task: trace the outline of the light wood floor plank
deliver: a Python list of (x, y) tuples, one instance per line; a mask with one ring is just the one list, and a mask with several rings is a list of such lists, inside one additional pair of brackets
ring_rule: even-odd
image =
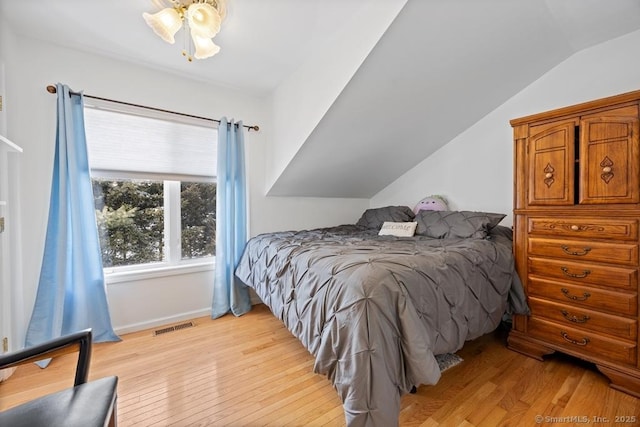
[[(95, 344), (90, 379), (117, 374), (120, 378), (118, 404), (120, 427), (172, 426), (181, 427), (201, 426), (342, 427), (345, 422), (340, 400), (327, 378), (313, 373), (314, 359), (266, 307), (259, 304), (247, 315), (237, 318), (230, 315), (214, 320), (207, 318), (194, 319), (195, 326), (155, 336), (151, 330), (126, 334), (121, 342)], [(577, 416), (614, 418), (640, 416), (640, 400), (608, 387), (607, 379), (590, 364), (562, 355), (551, 355), (542, 363), (506, 349), (506, 331), (500, 327), (496, 332), (467, 343), (458, 353), (465, 361), (445, 372), (437, 385), (421, 385), (416, 393), (401, 397), (400, 426), (535, 426), (535, 415), (550, 417)], [(0, 384), (0, 409), (11, 407), (38, 396), (72, 386), (76, 355), (66, 355), (53, 360), (48, 368), (42, 370), (34, 365), (22, 367), (7, 381)], [(640, 425), (630, 422), (619, 425)]]

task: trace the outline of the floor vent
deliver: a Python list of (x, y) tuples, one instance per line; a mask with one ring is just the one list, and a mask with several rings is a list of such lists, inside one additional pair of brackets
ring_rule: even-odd
[(194, 322), (190, 321), (185, 323), (184, 323), (164, 328), (160, 329), (154, 331), (154, 336), (156, 336), (167, 333), (184, 329), (189, 328), (195, 326)]

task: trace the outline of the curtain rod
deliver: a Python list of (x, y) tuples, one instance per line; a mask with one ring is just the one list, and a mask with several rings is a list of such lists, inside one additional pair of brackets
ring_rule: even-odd
[[(117, 103), (129, 106), (144, 108), (160, 112), (175, 114), (182, 116), (199, 119), (220, 123), (220, 120), (203, 117), (182, 113), (172, 111), (153, 107), (149, 107), (141, 105), (99, 97), (85, 94), (83, 96), (88, 98)], [(57, 91), (56, 87), (52, 85), (48, 85), (45, 90), (54, 95)], [(259, 131), (259, 125), (248, 126), (250, 125), (242, 125), (250, 131)]]

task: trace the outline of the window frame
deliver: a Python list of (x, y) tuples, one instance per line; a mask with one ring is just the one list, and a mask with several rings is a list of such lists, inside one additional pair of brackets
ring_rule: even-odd
[[(152, 279), (162, 277), (211, 271), (215, 269), (215, 255), (188, 259), (182, 259), (181, 236), (181, 182), (204, 182), (217, 184), (217, 177), (187, 176), (165, 176), (161, 174), (138, 172), (126, 172), (105, 170), (101, 169), (95, 170), (91, 168), (91, 160), (89, 159), (90, 178), (121, 180), (139, 179), (163, 182), (164, 234), (164, 260), (149, 263), (110, 267), (103, 267), (103, 271), (106, 285), (110, 284)], [(218, 132), (218, 126), (215, 121), (153, 109), (101, 99), (85, 99), (84, 108), (101, 109), (121, 113), (206, 127)]]

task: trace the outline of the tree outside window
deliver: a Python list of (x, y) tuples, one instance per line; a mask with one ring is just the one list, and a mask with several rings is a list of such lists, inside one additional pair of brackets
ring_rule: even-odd
[[(93, 187), (96, 213), (104, 267), (128, 266), (169, 261), (165, 258), (166, 232), (165, 187), (167, 181), (160, 181), (133, 179), (109, 179), (93, 178)], [(194, 182), (180, 182), (179, 203), (180, 209), (179, 222), (180, 233), (181, 260), (215, 256), (216, 204), (216, 183)]]
[(181, 182), (181, 254), (183, 259), (190, 259), (215, 255), (216, 247), (216, 185), (211, 183), (189, 183)]

